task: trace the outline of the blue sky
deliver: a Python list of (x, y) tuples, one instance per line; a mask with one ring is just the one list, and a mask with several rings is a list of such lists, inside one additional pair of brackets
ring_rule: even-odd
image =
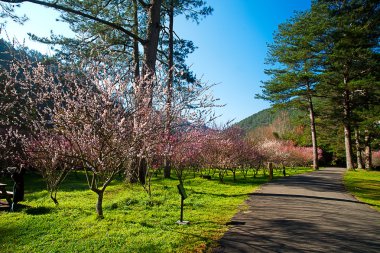
[[(261, 92), (260, 81), (266, 79), (264, 72), (264, 62), (267, 50), (266, 44), (271, 42), (273, 33), (279, 24), (285, 21), (293, 15), (294, 11), (307, 10), (310, 6), (310, 0), (207, 0), (214, 9), (214, 13), (197, 25), (180, 17), (175, 20), (175, 30), (183, 38), (193, 40), (198, 48), (189, 58), (188, 62), (197, 75), (210, 84), (217, 83), (213, 90), (214, 97), (220, 98), (220, 104), (226, 104), (225, 107), (216, 109), (217, 114), (223, 114), (216, 122), (221, 123), (231, 120), (239, 121), (257, 112), (270, 106), (268, 102), (254, 99), (255, 94)], [(6, 29), (10, 37), (14, 36), (20, 41), (25, 40), (26, 46), (44, 52), (49, 51), (47, 46), (29, 42), (27, 32), (31, 32), (41, 36), (48, 36), (51, 30), (58, 34), (62, 33), (69, 34), (70, 32), (66, 24), (54, 21), (59, 15), (54, 11), (28, 3), (23, 3), (20, 12), (27, 15), (30, 19), (25, 25), (21, 26), (8, 22)], [(4, 37), (4, 31), (0, 37)]]

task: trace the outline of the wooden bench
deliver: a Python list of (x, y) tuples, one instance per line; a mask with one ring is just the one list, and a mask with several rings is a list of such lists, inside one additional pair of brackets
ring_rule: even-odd
[[(9, 197), (13, 198), (13, 192), (11, 191), (6, 191), (6, 195)], [(2, 193), (0, 193), (0, 196), (2, 196)]]
[(0, 183), (0, 199), (6, 199), (8, 203), (9, 206), (13, 205), (12, 204), (13, 192), (9, 191), (6, 191), (6, 184)]

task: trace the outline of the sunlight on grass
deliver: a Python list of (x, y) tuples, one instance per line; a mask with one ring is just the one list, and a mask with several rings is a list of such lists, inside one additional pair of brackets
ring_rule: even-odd
[[(261, 184), (267, 182), (267, 178), (260, 175), (254, 180), (251, 176), (245, 180), (239, 173), (236, 183), (232, 181), (232, 175), (225, 176), (225, 183), (220, 183), (216, 177), (211, 180), (202, 179), (198, 177), (185, 179), (185, 187), (188, 197), (185, 201), (184, 214), (184, 219), (190, 221), (191, 225), (181, 226), (175, 223), (179, 220), (180, 204), (180, 198), (176, 186), (179, 182), (175, 179), (162, 179), (161, 176), (152, 179), (152, 197), (148, 196), (141, 186), (125, 184), (121, 179), (115, 180), (105, 192), (104, 210), (105, 220), (96, 220), (95, 209), (96, 195), (88, 190), (82, 173), (69, 175), (58, 193), (59, 206), (54, 206), (40, 178), (33, 174), (28, 174), (26, 178), (26, 193), (25, 200), (17, 212), (11, 213), (0, 211), (0, 246), (1, 252), (202, 252), (206, 250), (228, 230), (226, 224), (238, 210), (244, 208), (244, 200)], [(297, 174), (307, 171), (304, 169), (288, 170), (288, 174)], [(278, 170), (277, 175), (282, 174)]]
[(356, 171), (349, 171), (345, 173), (344, 180), (347, 189), (360, 200), (372, 206), (377, 210), (380, 211), (380, 171), (372, 171), (358, 170)]

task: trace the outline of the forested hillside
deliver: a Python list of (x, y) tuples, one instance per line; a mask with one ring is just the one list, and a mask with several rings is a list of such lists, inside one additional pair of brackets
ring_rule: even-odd
[(304, 115), (305, 114), (299, 111), (299, 110), (287, 108), (279, 109), (268, 108), (258, 112), (244, 119), (237, 123), (235, 124), (238, 126), (247, 131), (252, 130), (253, 130), (259, 127), (271, 125), (275, 120), (286, 115), (294, 121), (298, 120), (300, 116)]
[(26, 56), (29, 58), (34, 59), (41, 60), (46, 57), (39, 52), (34, 50), (30, 50), (30, 49), (17, 43), (16, 46), (8, 42), (3, 39), (0, 39), (0, 66), (4, 68), (8, 67), (11, 60), (15, 58), (20, 60), (22, 56)]
[[(308, 124), (308, 116), (306, 112), (296, 109), (284, 108), (278, 109), (272, 108), (268, 108), (252, 115), (235, 124), (245, 130), (248, 138), (255, 141), (262, 141), (266, 139), (274, 139), (291, 141), (298, 146), (311, 147), (312, 145), (310, 133), (310, 128)], [(318, 118), (316, 126), (320, 134), (318, 138), (319, 147), (323, 150), (324, 164), (344, 166), (344, 144), (341, 137), (341, 129), (333, 125)]]
[(252, 115), (235, 124), (245, 130), (247, 134), (251, 138), (256, 140), (273, 139), (291, 140), (298, 146), (311, 146), (310, 136), (306, 119), (306, 113), (297, 109), (289, 108), (284, 108), (278, 109), (272, 108), (268, 108)]
[(276, 116), (276, 114), (270, 107), (269, 109), (265, 109), (254, 114), (244, 119), (237, 123), (235, 124), (246, 130), (251, 130), (261, 126), (270, 125)]
[[(311, 142), (310, 129), (308, 122), (308, 113), (295, 109), (284, 108), (280, 109), (268, 108), (252, 115), (235, 124), (245, 130), (248, 137), (253, 140), (260, 141), (266, 139), (273, 139), (290, 140), (296, 145), (309, 147), (313, 144)], [(318, 139), (319, 147), (323, 150), (324, 162), (331, 165), (339, 165), (344, 166), (345, 156), (343, 134), (343, 130), (319, 115), (316, 119), (316, 127), (319, 133)], [(375, 139), (373, 142), (374, 151), (379, 148), (379, 143)], [(376, 159), (377, 152), (374, 158)]]

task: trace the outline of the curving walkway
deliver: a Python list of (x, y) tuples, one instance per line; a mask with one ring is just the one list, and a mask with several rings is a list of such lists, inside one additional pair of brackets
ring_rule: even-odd
[(213, 252), (300, 252), (380, 252), (380, 213), (352, 197), (345, 189), (342, 182), (342, 178), (345, 168), (327, 168), (319, 171), (278, 180), (265, 185), (257, 192), (253, 193), (247, 202), (249, 209), (239, 213), (232, 219), (230, 228), (220, 241), (220, 247), (213, 249)]

